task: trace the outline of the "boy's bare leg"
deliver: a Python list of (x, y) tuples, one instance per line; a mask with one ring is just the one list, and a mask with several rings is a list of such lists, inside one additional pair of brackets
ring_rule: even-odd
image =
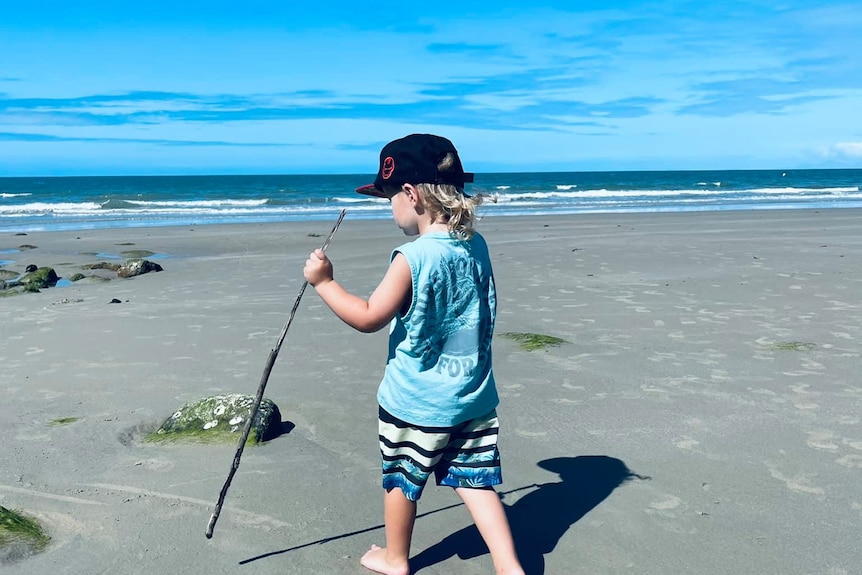
[(504, 508), (497, 493), (493, 489), (465, 488), (455, 488), (467, 507), (482, 537), (489, 549), (497, 575), (525, 575), (517, 556), (511, 532)]
[(382, 548), (374, 544), (371, 549), (363, 555), (360, 562), (365, 567), (373, 571), (387, 575), (409, 575), (409, 551), (416, 514), (417, 503), (405, 497), (401, 489), (391, 489), (384, 495), (384, 516), (386, 543), (387, 547)]

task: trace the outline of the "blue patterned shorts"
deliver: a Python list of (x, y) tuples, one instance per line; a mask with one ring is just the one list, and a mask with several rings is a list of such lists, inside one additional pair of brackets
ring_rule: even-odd
[(382, 458), (383, 477), (382, 484), (385, 490), (400, 488), (408, 499), (415, 501), (419, 499), (431, 473), (435, 474), (437, 485), (456, 487), (485, 488), (502, 483), (501, 465), (497, 442), (499, 424), (495, 410), (485, 416), (451, 427), (429, 427), (412, 425), (397, 418), (380, 407), (379, 412), (379, 439)]

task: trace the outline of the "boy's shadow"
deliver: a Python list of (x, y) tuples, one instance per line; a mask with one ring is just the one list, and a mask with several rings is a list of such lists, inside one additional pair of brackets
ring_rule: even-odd
[[(621, 460), (606, 456), (579, 456), (547, 459), (537, 463), (542, 468), (559, 474), (561, 481), (536, 485), (537, 489), (522, 497), (511, 505), (505, 505), (520, 561), (527, 575), (544, 575), (544, 555), (551, 552), (568, 529), (572, 525), (611, 494), (615, 488), (632, 479), (650, 479), (633, 473)], [(475, 526), (471, 525), (449, 536), (411, 559), (410, 564), (412, 574), (455, 555), (463, 559), (473, 558), (489, 552)]]

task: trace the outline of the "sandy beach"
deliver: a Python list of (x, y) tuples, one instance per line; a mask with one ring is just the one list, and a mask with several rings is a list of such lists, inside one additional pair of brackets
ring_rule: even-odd
[[(491, 245), (500, 300), (494, 361), (499, 390), (505, 502), (525, 566), (530, 574), (850, 574), (862, 572), (862, 379), (862, 210), (808, 210), (485, 218), (477, 226)], [(266, 361), (301, 287), (304, 259), (329, 233), (332, 221), (0, 234), (0, 251), (26, 244), (37, 247), (2, 257), (18, 272), (28, 264), (53, 267), (64, 278), (129, 249), (148, 250), (165, 271), (104, 282), (90, 280), (0, 299), (0, 428), (0, 505), (25, 511), (43, 522), (53, 540), (39, 555), (0, 565), (4, 574), (360, 574), (359, 557), (373, 543), (383, 544), (375, 394), (386, 353), (386, 332), (357, 334), (335, 318), (311, 289), (306, 292), (268, 383), (266, 396), (279, 406), (286, 432), (272, 441), (246, 449), (211, 541), (203, 535), (237, 446), (147, 444), (141, 439), (185, 402), (221, 393), (255, 393)], [(428, 574), (492, 574), (491, 562), (457, 497), (447, 489), (430, 487), (420, 503), (413, 548), (413, 572)], [(367, 296), (385, 271), (390, 250), (406, 240), (392, 222), (353, 220), (349, 212), (329, 250), (337, 277), (347, 288)], [(565, 339), (560, 346), (528, 353), (502, 333), (535, 332)]]

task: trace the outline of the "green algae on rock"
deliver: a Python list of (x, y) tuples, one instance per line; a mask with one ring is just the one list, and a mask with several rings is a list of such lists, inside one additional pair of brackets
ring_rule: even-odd
[(772, 344), (771, 349), (778, 351), (811, 351), (816, 348), (816, 344), (807, 342), (795, 341), (791, 341), (787, 342), (779, 342)]
[(29, 517), (20, 512), (0, 506), (0, 564), (25, 557), (36, 553), (45, 548), (50, 540), (37, 520)]
[(133, 277), (151, 272), (159, 272), (163, 271), (162, 266), (149, 260), (143, 259), (129, 259), (118, 268), (117, 273), (118, 277), (125, 278)]
[(80, 420), (80, 417), (60, 417), (49, 421), (49, 425), (55, 426), (71, 424)]
[(54, 269), (50, 267), (41, 267), (21, 277), (20, 283), (26, 291), (37, 291), (40, 289), (50, 287), (56, 284), (59, 279)]
[(120, 267), (119, 263), (106, 262), (103, 261), (90, 264), (84, 264), (79, 267), (85, 270), (90, 270), (107, 269), (113, 271), (117, 271)]
[(154, 255), (156, 253), (148, 250), (136, 249), (138, 250), (128, 250), (120, 252), (119, 256), (120, 255), (127, 258), (136, 258), (134, 259), (145, 258)]
[[(155, 442), (199, 442), (203, 443), (236, 442), (248, 418), (255, 398), (249, 395), (233, 394), (225, 394), (185, 403), (154, 432), (148, 435), (145, 440)], [(251, 443), (260, 443), (277, 437), (281, 432), (281, 414), (276, 404), (264, 397), (252, 425), (248, 440)]]
[(569, 343), (565, 340), (554, 336), (532, 333), (510, 332), (499, 334), (518, 343), (523, 350), (530, 351), (542, 350), (551, 347), (556, 347), (563, 343)]

